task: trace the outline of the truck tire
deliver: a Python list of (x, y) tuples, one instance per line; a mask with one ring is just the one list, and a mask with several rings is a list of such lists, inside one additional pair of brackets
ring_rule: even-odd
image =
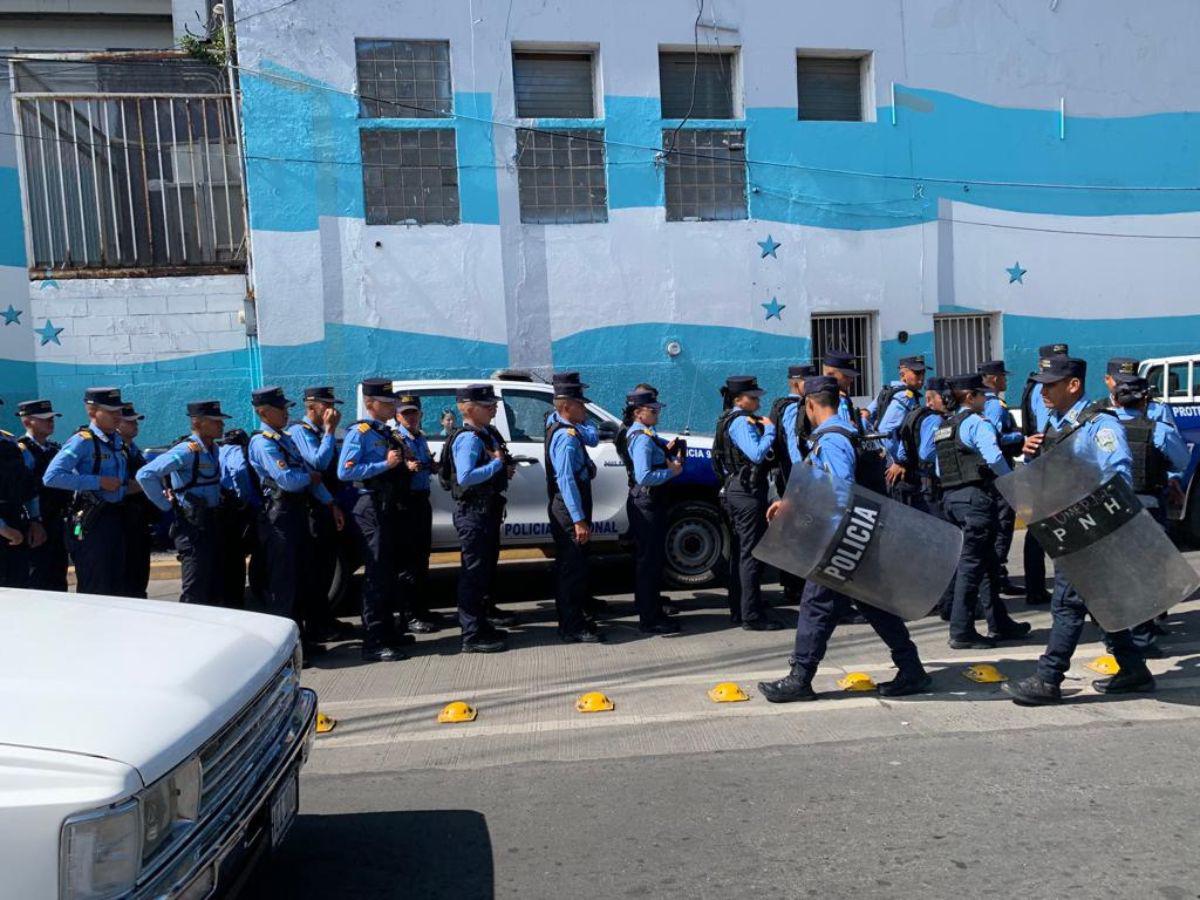
[(670, 585), (680, 588), (699, 588), (714, 585), (722, 579), (727, 566), (730, 540), (720, 511), (715, 503), (698, 500), (685, 500), (676, 504), (668, 511), (665, 541), (665, 579)]

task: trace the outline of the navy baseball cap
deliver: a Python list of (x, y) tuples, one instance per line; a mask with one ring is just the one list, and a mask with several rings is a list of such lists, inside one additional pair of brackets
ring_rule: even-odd
[(232, 417), (227, 414), (223, 413), (218, 400), (202, 400), (187, 403), (187, 414), (191, 417), (202, 417), (227, 419)]
[(805, 396), (820, 394), (831, 394), (836, 397), (839, 393), (839, 389), (837, 381), (833, 377), (829, 376), (818, 375), (804, 379), (803, 389)]
[(53, 412), (51, 400), (45, 399), (38, 399), (36, 400), (23, 401), (18, 404), (17, 411), (17, 415), (22, 418), (27, 417), (44, 418), (61, 417), (61, 413)]
[(336, 398), (333, 387), (331, 386), (309, 386), (304, 389), (303, 398), (306, 401), (316, 401), (334, 404), (343, 404), (342, 400)]
[(848, 375), (859, 375), (860, 373), (856, 367), (856, 360), (853, 355), (845, 351), (829, 351), (825, 355), (822, 361), (823, 365), (837, 369)]
[(957, 391), (982, 391), (984, 387), (981, 375), (977, 372), (950, 376), (945, 379), (949, 389)]
[(1107, 374), (1117, 381), (1127, 381), (1138, 378), (1139, 359), (1126, 357), (1114, 357), (1108, 361), (1106, 369)]
[(980, 364), (977, 369), (977, 372), (982, 375), (1006, 375), (1011, 374), (1005, 367), (1004, 360), (989, 360)]
[(263, 406), (270, 406), (282, 409), (287, 409), (295, 404), (287, 399), (282, 388), (278, 386), (266, 386), (252, 391), (252, 405), (256, 407)]
[(735, 396), (743, 394), (747, 394), (760, 397), (765, 393), (758, 384), (756, 376), (746, 375), (736, 375), (727, 377), (725, 384), (725, 389), (730, 395)]
[(812, 377), (818, 374), (817, 367), (812, 364), (802, 364), (800, 365), (791, 365), (788, 369), (788, 376), (789, 380), (796, 379), (802, 379)]
[(419, 395), (411, 394), (397, 395), (398, 405), (398, 411), (403, 412), (413, 410), (422, 410), (421, 399)]
[(1043, 345), (1039, 347), (1038, 352), (1039, 358), (1045, 358), (1055, 356), (1066, 356), (1069, 352), (1069, 346), (1065, 343), (1054, 343), (1056, 344)]
[(666, 405), (658, 400), (658, 396), (657, 391), (647, 390), (634, 390), (626, 393), (626, 406), (633, 408), (637, 408), (648, 407), (656, 410), (660, 409)]
[(926, 379), (925, 388), (928, 391), (942, 392), (950, 389), (948, 384), (948, 380), (944, 377), (932, 376)]
[(492, 384), (477, 383), (458, 388), (456, 392), (456, 401), (461, 402), (468, 402), (486, 405), (495, 405), (498, 401)]
[(123, 405), (120, 389), (115, 387), (92, 387), (85, 390), (84, 400), (85, 404), (114, 412), (121, 412)]
[(899, 368), (906, 368), (915, 371), (924, 371), (926, 368), (926, 362), (923, 354), (899, 358)]
[(1085, 360), (1064, 356), (1054, 356), (1039, 360), (1039, 371), (1033, 375), (1033, 381), (1044, 384), (1055, 383), (1065, 379), (1074, 377), (1082, 380), (1086, 378), (1087, 365)]

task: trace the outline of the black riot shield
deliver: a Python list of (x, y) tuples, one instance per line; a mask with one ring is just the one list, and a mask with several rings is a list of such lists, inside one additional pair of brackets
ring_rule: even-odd
[(1071, 582), (1102, 629), (1116, 632), (1144, 622), (1189, 597), (1200, 585), (1200, 578), (1167, 537), (1163, 529), (1141, 505), (1129, 484), (1119, 477), (1107, 478), (1077, 431), (1047, 453), (997, 480), (999, 490), (1054, 562), (1055, 569)]
[(781, 508), (753, 554), (768, 564), (909, 620), (927, 615), (953, 577), (960, 557), (962, 533), (950, 524), (807, 464), (793, 467)]

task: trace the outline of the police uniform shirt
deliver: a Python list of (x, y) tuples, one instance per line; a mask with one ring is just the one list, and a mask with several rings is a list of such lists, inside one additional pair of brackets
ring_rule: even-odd
[(336, 446), (334, 433), (326, 433), (323, 426), (319, 426), (307, 416), (299, 422), (293, 424), (286, 429), (287, 434), (291, 437), (302, 457), (317, 472), (325, 472), (334, 461)]
[(469, 427), (458, 435), (453, 444), (452, 451), (457, 481), (463, 487), (469, 487), (486, 482), (500, 471), (504, 466), (504, 461), (499, 458), (494, 458), (487, 452), (483, 441), (475, 429)]
[(1153, 421), (1161, 422), (1178, 431), (1178, 427), (1171, 407), (1169, 404), (1156, 401), (1150, 401), (1146, 413), (1147, 417)]
[[(878, 411), (878, 395), (869, 402), (865, 410), (870, 417), (874, 419)], [(899, 380), (894, 380), (889, 382), (888, 387), (903, 387), (903, 381)]]
[[(119, 434), (106, 435), (93, 423), (86, 429), (71, 436), (51, 461), (43, 478), (43, 483), (48, 487), (78, 492), (93, 492), (106, 503), (120, 503), (125, 497), (127, 477), (126, 457), (123, 451), (123, 443)], [(100, 490), (100, 479), (105, 476), (118, 478), (120, 484), (116, 490)], [(93, 474), (94, 452), (99, 452), (100, 462), (97, 474)]]
[(389, 450), (394, 449), (384, 424), (374, 421), (361, 421), (353, 424), (345, 435), (338, 463), (339, 477), (344, 481), (365, 481), (383, 474), (389, 471), (387, 460)]
[[(1132, 456), (1122, 427), (1105, 414), (1092, 416), (1080, 429), (1081, 433), (1073, 439), (1081, 452), (1090, 455), (1100, 467), (1105, 480), (1118, 475), (1124, 479), (1128, 485), (1132, 485)], [(1090, 403), (1087, 397), (1083, 397), (1065, 413), (1051, 412), (1048, 417), (1048, 424), (1060, 430), (1071, 427)]]
[(414, 459), (419, 463), (420, 469), (411, 475), (411, 490), (415, 492), (428, 492), (430, 488), (432, 455), (424, 434), (413, 434), (402, 424), (397, 423), (394, 430)]
[(750, 416), (739, 416), (734, 417), (728, 427), (729, 436), (741, 452), (755, 465), (763, 462), (771, 448), (775, 437), (775, 424), (765, 424), (763, 433), (760, 437), (750, 422)]
[[(1167, 475), (1168, 479), (1180, 480), (1190, 461), (1190, 454), (1186, 444), (1177, 429), (1160, 420), (1154, 422), (1153, 446), (1162, 453), (1166, 460), (1168, 470)], [(1114, 411), (1120, 421), (1125, 422), (1146, 417), (1139, 411), (1117, 406)]]
[(653, 427), (636, 422), (627, 428), (627, 451), (632, 461), (634, 469), (634, 480), (638, 486), (650, 488), (663, 484), (672, 478), (673, 474), (669, 469), (665, 468), (667, 457)]
[(852, 411), (852, 404), (850, 398), (843, 393), (839, 395), (839, 401), (836, 415), (846, 423), (857, 429), (860, 428), (860, 422), (855, 421)]
[(796, 401), (788, 405), (781, 414), (779, 426), (783, 431), (790, 461), (795, 465), (803, 461), (797, 437), (797, 427), (800, 411), (803, 406), (803, 400), (796, 394), (787, 395)]
[(248, 460), (248, 451), (235, 444), (221, 444), (218, 449), (218, 460), (220, 468), (220, 489), (231, 492), (241, 503), (254, 508), (260, 507), (262, 501), (251, 476)]
[(324, 484), (312, 484), (310, 474), (313, 470), (306, 464), (294, 442), (286, 433), (273, 431), (263, 423), (263, 431), (251, 437), (249, 448), (249, 461), (261, 480), (274, 482), (282, 490), (289, 493), (300, 493), (311, 489), (312, 496), (323, 504), (332, 504), (332, 497)]
[[(138, 470), (135, 477), (148, 499), (164, 512), (172, 507), (164, 495), (164, 478), (169, 478), (171, 488), (177, 500), (185, 506), (216, 508), (220, 501), (220, 463), (217, 448), (206, 449), (200, 437), (194, 433), (187, 440), (182, 441)], [(196, 483), (183, 490), (194, 479)]]
[[(1000, 450), (997, 432), (990, 422), (977, 413), (972, 413), (964, 417), (959, 427), (958, 437), (962, 444), (980, 454), (984, 461), (998, 476), (1008, 474), (1012, 469)], [(935, 457), (936, 473), (941, 476), (940, 467)]]
[(574, 523), (583, 522), (587, 520), (583, 507), (583, 500), (577, 484), (578, 479), (589, 480), (587, 454), (576, 437), (577, 432), (574, 426), (556, 413), (551, 422), (565, 426), (557, 430), (551, 438), (549, 449), (549, 457), (555, 473), (555, 479), (567, 511)]
[(1040, 383), (1035, 383), (1031, 390), (1030, 397), (1030, 405), (1035, 417), (1035, 433), (1044, 434), (1047, 427), (1049, 415), (1049, 409), (1042, 400), (1042, 395), (1043, 385)]
[[(931, 473), (936, 471), (936, 443), (935, 439), (937, 430), (944, 425), (945, 421), (944, 417), (936, 413), (931, 413), (923, 418), (919, 426), (917, 445), (918, 465), (922, 470)], [(897, 450), (896, 459), (901, 465), (909, 462), (904, 441), (899, 441)]]
[(1004, 447), (1018, 447), (1024, 444), (1024, 435), (1016, 429), (1015, 421), (1003, 402), (994, 391), (985, 391), (985, 402), (982, 414), (985, 419), (992, 424), (998, 434), (1000, 445)]
[(878, 431), (884, 435), (884, 448), (889, 457), (893, 459), (897, 458), (897, 449), (900, 443), (898, 433), (906, 415), (920, 404), (915, 389), (905, 388), (897, 393), (892, 399), (879, 422)]
[[(14, 449), (20, 456), (27, 470), (31, 472), (36, 470), (36, 461), (32, 453), (27, 449), (19, 444), (13, 435), (6, 431), (0, 430), (0, 441), (12, 444)], [(22, 505), (30, 519), (40, 517), (40, 503), (36, 494)], [(6, 527), (8, 523), (0, 516), (0, 527)]]
[(855, 481), (856, 456), (854, 448), (849, 438), (833, 429), (843, 427), (845, 423), (836, 416), (822, 423), (814, 429), (808, 444), (812, 450), (807, 459), (808, 464), (815, 466), (836, 477), (846, 481)]

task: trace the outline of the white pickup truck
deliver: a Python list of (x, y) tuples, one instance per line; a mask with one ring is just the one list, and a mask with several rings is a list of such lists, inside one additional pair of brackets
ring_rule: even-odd
[[(553, 410), (553, 387), (522, 372), (498, 372), (490, 379), (432, 380), (396, 380), (393, 387), (398, 394), (415, 394), (422, 398), (423, 428), (435, 456), (440, 453), (445, 437), (460, 421), (455, 399), (456, 389), (471, 383), (491, 383), (500, 401), (495, 423), (518, 464), (518, 475), (510, 482), (505, 522), (502, 531), (502, 546), (553, 546), (549, 531), (543, 443), (546, 419)], [(712, 438), (685, 435), (688, 447), (684, 471), (668, 485), (669, 508), (666, 538), (666, 579), (680, 587), (701, 587), (715, 582), (724, 568), (729, 539), (719, 511), (717, 482), (711, 466)], [(587, 404), (588, 421), (597, 427), (601, 438), (599, 446), (588, 450), (598, 469), (593, 488), (593, 541), (614, 545), (627, 536), (628, 476), (612, 441), (622, 426), (619, 418), (596, 404)], [(458, 550), (458, 540), (451, 520), (452, 502), (447, 492), (440, 489), (434, 477), (431, 497), (434, 510), (433, 539), (434, 550)], [(365, 416), (360, 387), (357, 400), (358, 418)], [(668, 440), (676, 435), (663, 433)]]
[(316, 695), (300, 686), (300, 652), (296, 627), (287, 619), (237, 611), (160, 602), (0, 588), (0, 627), (7, 638), (0, 674), (0, 897), (75, 900), (127, 897), (204, 899), (238, 884), (258, 858), (282, 840), (297, 813), (299, 769), (307, 759), (314, 733)]

